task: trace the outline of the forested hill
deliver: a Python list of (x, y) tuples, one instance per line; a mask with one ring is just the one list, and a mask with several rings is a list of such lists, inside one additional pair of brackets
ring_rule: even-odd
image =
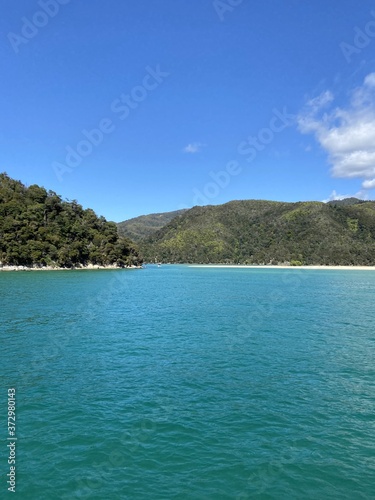
[(0, 265), (46, 266), (71, 267), (91, 264), (104, 265), (114, 264), (122, 267), (139, 264), (141, 260), (134, 244), (127, 239), (118, 236), (116, 223), (109, 222), (103, 217), (99, 217), (90, 209), (84, 209), (75, 201), (68, 202), (64, 201), (55, 193), (37, 185), (26, 186), (3, 173), (0, 177)]
[(148, 261), (203, 263), (225, 263), (272, 264), (287, 263), (313, 265), (375, 265), (375, 202), (352, 199), (346, 201), (329, 203), (311, 202), (287, 203), (255, 200), (235, 201), (218, 206), (195, 207), (186, 212), (140, 243), (140, 247), (144, 257)]
[(146, 215), (144, 215), (118, 223), (118, 230), (120, 235), (125, 236), (137, 242), (150, 235), (163, 227), (176, 217), (183, 214), (186, 210), (184, 209), (163, 213), (157, 213)]

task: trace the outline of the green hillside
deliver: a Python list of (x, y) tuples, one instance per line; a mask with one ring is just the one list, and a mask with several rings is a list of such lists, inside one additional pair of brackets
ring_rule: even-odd
[(0, 175), (0, 265), (46, 266), (71, 267), (90, 264), (105, 265), (115, 264), (119, 266), (138, 265), (141, 260), (133, 243), (126, 239), (118, 236), (116, 224), (108, 221), (103, 217), (97, 217), (93, 210), (89, 209), (84, 210), (76, 201), (67, 202), (62, 200), (60, 196), (37, 185), (27, 187), (20, 182), (12, 179), (4, 173)]
[(158, 213), (136, 217), (117, 224), (120, 235), (127, 237), (137, 242), (150, 235), (163, 227), (176, 217), (183, 214), (186, 210), (185, 209), (164, 213)]
[(57, 194), (36, 185), (27, 187), (4, 174), (0, 174), (0, 265), (52, 266), (69, 267), (92, 264), (126, 266), (143, 262), (138, 249), (124, 234), (139, 242), (140, 252), (147, 261), (199, 263), (218, 263), (279, 264), (283, 263), (337, 265), (375, 265), (375, 201), (364, 202), (353, 198), (328, 203), (314, 202), (287, 203), (257, 200), (235, 201), (218, 206), (195, 207), (191, 209), (138, 217), (117, 225), (97, 216), (92, 209), (84, 209), (75, 201), (65, 202)]
[(255, 200), (231, 202), (218, 206), (195, 207), (174, 219), (164, 227), (141, 242), (140, 247), (144, 257), (148, 261), (203, 263), (223, 263), (274, 264), (290, 262), (311, 265), (375, 265), (375, 202), (361, 202), (357, 200), (330, 203), (312, 202), (287, 203)]

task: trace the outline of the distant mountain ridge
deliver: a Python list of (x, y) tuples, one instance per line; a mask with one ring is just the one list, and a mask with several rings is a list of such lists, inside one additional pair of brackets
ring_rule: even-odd
[[(143, 260), (177, 263), (291, 264), (296, 265), (375, 265), (375, 201), (366, 201), (350, 198), (328, 202), (307, 202), (289, 203), (259, 200), (232, 201), (223, 205), (197, 206), (191, 209), (146, 215), (116, 224), (96, 215), (92, 209), (85, 209), (75, 201), (63, 201), (60, 196), (37, 185), (26, 186), (3, 173), (0, 176), (0, 265), (62, 267), (66, 268), (95, 265), (106, 266), (113, 265), (122, 267), (141, 264)], [(138, 241), (137, 246), (128, 238)]]
[(342, 206), (347, 206), (365, 203), (367, 202), (365, 200), (361, 200), (357, 198), (353, 197), (348, 197), (350, 198), (345, 198), (337, 200), (332, 200), (327, 203), (331, 205)]
[(145, 260), (150, 261), (198, 263), (222, 263), (275, 264), (288, 263), (314, 265), (375, 265), (375, 202), (351, 199), (329, 202), (308, 202), (288, 203), (258, 200), (233, 201), (222, 205), (215, 206), (195, 207), (174, 218), (160, 229), (141, 240), (139, 246)]
[(181, 215), (187, 210), (185, 209), (178, 210), (164, 213), (155, 213), (147, 215), (144, 215), (121, 222), (117, 224), (119, 234), (129, 238), (136, 242), (138, 242), (152, 234), (163, 227), (176, 217)]

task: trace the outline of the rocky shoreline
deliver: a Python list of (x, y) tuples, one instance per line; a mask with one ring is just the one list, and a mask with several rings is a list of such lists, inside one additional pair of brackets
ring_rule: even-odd
[(77, 266), (69, 268), (64, 267), (44, 266), (22, 266), (8, 265), (0, 266), (0, 271), (47, 271), (60, 271), (83, 270), (107, 270), (136, 269), (141, 269), (143, 266), (134, 266), (120, 267), (116, 265), (105, 265), (107, 266), (92, 264), (84, 266)]

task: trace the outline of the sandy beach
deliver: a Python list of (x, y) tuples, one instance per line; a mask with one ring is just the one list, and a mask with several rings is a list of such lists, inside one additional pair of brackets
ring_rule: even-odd
[(221, 265), (217, 264), (207, 265), (203, 265), (194, 264), (189, 267), (204, 268), (230, 268), (257, 269), (272, 269), (305, 270), (340, 270), (363, 271), (375, 271), (375, 266), (321, 266), (317, 265), (305, 266), (298, 266), (276, 265)]

